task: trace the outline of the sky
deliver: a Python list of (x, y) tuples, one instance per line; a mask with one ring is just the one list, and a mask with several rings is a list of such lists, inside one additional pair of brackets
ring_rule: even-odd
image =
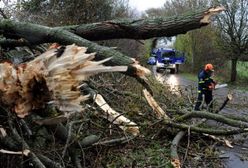
[(131, 6), (135, 8), (140, 11), (143, 11), (149, 8), (157, 8), (162, 7), (166, 0), (129, 0), (130, 7)]
[[(131, 7), (135, 8), (139, 11), (141, 12), (149, 8), (158, 8), (163, 7), (164, 3), (168, 0), (129, 0), (129, 3)], [(167, 41), (167, 43), (161, 42), (159, 42), (157, 47), (172, 48), (172, 46), (175, 40), (175, 38), (172, 38), (172, 41)]]

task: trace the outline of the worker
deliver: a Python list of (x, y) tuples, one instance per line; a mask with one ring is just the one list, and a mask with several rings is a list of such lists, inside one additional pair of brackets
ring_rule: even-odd
[(205, 101), (208, 107), (209, 111), (212, 111), (213, 107), (212, 101), (213, 99), (212, 91), (214, 90), (216, 83), (211, 77), (213, 75), (214, 69), (213, 65), (211, 64), (206, 64), (203, 70), (202, 69), (198, 75), (198, 96), (196, 104), (194, 110), (198, 111), (201, 110), (200, 108), (203, 102), (203, 95), (205, 100)]

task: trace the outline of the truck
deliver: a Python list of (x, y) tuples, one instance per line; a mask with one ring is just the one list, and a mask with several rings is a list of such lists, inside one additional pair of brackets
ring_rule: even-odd
[(171, 74), (178, 73), (179, 69), (179, 65), (184, 63), (185, 62), (185, 58), (184, 53), (181, 52), (174, 49), (156, 48), (152, 50), (151, 55), (148, 60), (147, 62), (149, 65), (153, 65), (156, 67), (156, 71), (159, 72), (162, 70), (164, 70), (169, 69)]

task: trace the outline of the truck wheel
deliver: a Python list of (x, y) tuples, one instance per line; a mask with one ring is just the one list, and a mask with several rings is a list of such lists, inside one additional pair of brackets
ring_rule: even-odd
[(179, 73), (179, 64), (176, 64), (175, 73)]
[(170, 74), (175, 74), (176, 69), (170, 69)]

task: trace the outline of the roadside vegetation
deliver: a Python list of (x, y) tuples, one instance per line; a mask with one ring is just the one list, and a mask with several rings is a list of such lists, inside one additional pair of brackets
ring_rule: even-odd
[[(236, 82), (230, 82), (229, 76), (231, 69), (231, 63), (229, 62), (227, 62), (225, 66), (224, 64), (225, 69), (224, 71), (222, 66), (222, 68), (218, 68), (217, 66), (217, 70), (214, 73), (214, 79), (220, 84), (224, 83), (228, 83), (230, 88), (241, 90), (248, 90), (247, 86), (248, 84), (248, 62), (238, 62), (237, 67), (237, 74), (238, 74)], [(184, 64), (181, 68), (181, 70), (180, 75), (184, 76), (186, 79), (197, 82), (197, 72), (192, 73), (192, 72), (186, 70), (185, 66)]]
[(246, 84), (247, 86), (248, 80), (248, 72), (247, 74), (248, 70), (248, 62), (238, 62), (237, 70), (238, 74), (238, 79), (239, 79), (245, 83), (243, 84)]

